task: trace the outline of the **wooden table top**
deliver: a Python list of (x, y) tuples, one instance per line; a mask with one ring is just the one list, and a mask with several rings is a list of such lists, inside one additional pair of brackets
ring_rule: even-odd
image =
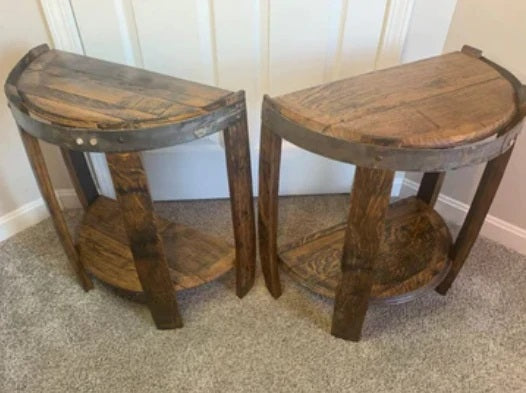
[(511, 83), (494, 68), (478, 58), (462, 52), (455, 52), (318, 86), (269, 99), (269, 103), (285, 117), (311, 130), (339, 140), (386, 146), (416, 148), (442, 148), (456, 146), (487, 138), (495, 134), (513, 119), (517, 111), (515, 91)]
[(49, 50), (42, 53), (37, 57), (21, 72), (15, 86), (22, 104), (32, 117), (50, 123), (67, 127), (116, 130), (148, 128), (180, 121), (205, 115), (232, 100), (239, 100), (240, 96), (229, 91), (135, 68), (56, 50)]

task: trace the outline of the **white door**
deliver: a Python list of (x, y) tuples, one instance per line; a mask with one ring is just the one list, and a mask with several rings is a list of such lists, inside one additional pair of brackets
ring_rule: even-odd
[[(395, 64), (400, 60), (413, 9), (413, 0), (42, 0), (43, 9), (57, 48), (143, 68), (232, 90), (246, 90), (254, 183), (257, 184), (257, 170), (261, 99), (263, 94), (276, 95)], [(217, 135), (188, 144), (145, 153), (144, 159), (154, 199), (161, 200), (227, 197), (228, 193), (222, 138)], [(335, 162), (301, 150), (285, 142), (282, 154), (280, 194), (311, 194), (349, 191), (353, 173), (353, 166)], [(113, 190), (103, 154), (93, 154), (91, 158), (102, 193), (112, 196)], [(395, 181), (394, 194), (398, 194), (403, 176), (399, 175)]]

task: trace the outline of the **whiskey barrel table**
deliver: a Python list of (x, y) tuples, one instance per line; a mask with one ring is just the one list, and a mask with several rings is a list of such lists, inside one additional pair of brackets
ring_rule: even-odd
[[(12, 70), (4, 87), (12, 113), (18, 125), (30, 162), (61, 242), (85, 290), (93, 288), (90, 273), (104, 282), (123, 291), (143, 294), (157, 327), (164, 329), (182, 327), (175, 295), (177, 291), (198, 286), (215, 279), (236, 266), (236, 295), (243, 297), (252, 286), (254, 281), (256, 247), (250, 164), (244, 92), (232, 92), (142, 70), (56, 50), (50, 50), (46, 44), (32, 49)], [(224, 131), (225, 147), (235, 239), (235, 249), (225, 241), (158, 217), (154, 212), (139, 151), (155, 149), (192, 141), (220, 131)], [(54, 192), (39, 144), (38, 139), (60, 146), (69, 173), (85, 212), (76, 244), (70, 235)], [(84, 156), (84, 152), (102, 152), (106, 154), (117, 197), (116, 201), (99, 195)]]
[[(267, 287), (275, 299), (282, 294), (277, 261), (295, 280), (318, 294), (335, 298), (332, 328), (332, 335), (354, 341), (359, 340), (369, 301), (391, 303), (405, 302), (433, 288), (444, 295), (458, 274), (478, 235), (499, 185), (526, 112), (525, 89), (513, 75), (485, 58), (475, 48), (465, 47), (460, 51), (307, 89), (274, 98), (265, 97), (263, 104), (259, 178), (259, 235), (261, 262)], [(279, 171), (282, 139), (322, 156), (357, 165), (350, 201), (350, 212), (346, 223), (318, 232), (278, 249), (277, 245), (278, 195)], [(444, 221), (434, 208), (446, 171), (483, 162), (487, 163), (468, 214), (454, 243)], [(389, 204), (395, 170), (425, 172), (417, 195)]]

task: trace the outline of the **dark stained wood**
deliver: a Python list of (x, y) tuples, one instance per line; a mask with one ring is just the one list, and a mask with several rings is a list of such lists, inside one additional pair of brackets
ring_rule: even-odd
[[(83, 220), (79, 233), (79, 250), (80, 258), (87, 270), (103, 281), (119, 289), (132, 292), (142, 292), (142, 287), (138, 276), (121, 212), (116, 201), (101, 196), (90, 206)], [(163, 242), (170, 274), (176, 291), (192, 288), (210, 282), (234, 268), (235, 250), (225, 242), (212, 236), (207, 235), (186, 226), (169, 222), (161, 217), (155, 216), (159, 232)]]
[(9, 100), (11, 110), (18, 124), (33, 136), (59, 146), (78, 151), (105, 152), (122, 152), (150, 150), (191, 141), (227, 128), (244, 109), (244, 93), (229, 91), (122, 65), (38, 46), (31, 51), (14, 67), (5, 84), (5, 93)]
[(441, 172), (466, 166), (480, 164), (498, 156), (511, 147), (514, 143), (522, 128), (518, 123), (523, 115), (517, 115), (511, 123), (512, 127), (505, 127), (506, 131), (497, 138), (490, 138), (449, 148), (410, 148), (387, 145), (367, 144), (334, 138), (328, 133), (309, 128), (286, 117), (277, 109), (271, 98), (265, 96), (263, 104), (262, 114), (263, 122), (276, 134), (302, 148), (317, 154), (336, 160), (370, 168), (385, 169), (398, 168), (396, 170), (426, 172)]
[(45, 201), (51, 216), (56, 231), (60, 241), (71, 264), (75, 270), (82, 287), (87, 291), (93, 288), (93, 284), (91, 280), (88, 276), (80, 260), (63, 215), (62, 211), (58, 202), (50, 179), (49, 174), (38, 140), (21, 129), (20, 130), (21, 137), (29, 160), (31, 165), (41, 193)]
[(98, 196), (98, 192), (90, 172), (84, 153), (61, 148), (62, 155), (71, 180), (77, 195), (85, 211), (89, 205), (94, 202)]
[(135, 128), (175, 122), (192, 117), (200, 116), (215, 108), (218, 101), (230, 95), (229, 91), (122, 65), (57, 50), (48, 50), (33, 60), (21, 74), (17, 82), (16, 86), (25, 106), (33, 115), (51, 123), (71, 127), (110, 129)]
[(278, 298), (282, 292), (279, 276), (277, 250), (278, 201), (279, 177), (282, 141), (280, 137), (275, 134), (267, 127), (263, 124), (261, 130), (259, 173), (258, 217), (259, 250), (262, 269), (266, 285), (271, 294), (274, 298)]
[(465, 262), (478, 236), (502, 179), (513, 149), (509, 149), (506, 153), (490, 161), (486, 166), (465, 220), (450, 253), (450, 258), (452, 261), (452, 267), (449, 273), (436, 289), (438, 293), (445, 295), (451, 286)]
[(10, 103), (18, 106), (23, 107), (21, 103), (22, 99), (20, 96), (16, 86), (21, 75), (30, 63), (32, 62), (41, 55), (49, 50), (49, 46), (46, 44), (42, 44), (38, 46), (33, 48), (25, 55), (22, 58), (13, 68), (9, 73), (4, 86), (4, 92)]
[(482, 60), (460, 52), (456, 52), (306, 89), (275, 98), (273, 102), (282, 115), (311, 130), (322, 133), (336, 141), (355, 142), (387, 146), (422, 148), (440, 148), (456, 146), (480, 140), (496, 134), (500, 129), (512, 120), (516, 112), (515, 91), (511, 83), (493, 67)]
[[(450, 252), (450, 258), (452, 261), (452, 267), (450, 271), (443, 281), (437, 286), (436, 291), (441, 294), (445, 295), (453, 283), (464, 264), (480, 232), (502, 179), (512, 153), (514, 144), (509, 149), (501, 155), (492, 159), (487, 163), (469, 210), (462, 227)], [(501, 75), (512, 83), (516, 92), (515, 100), (518, 109), (515, 122), (519, 128), (523, 125), (523, 118), (526, 114), (526, 88), (517, 78), (504, 68), (482, 57), (482, 60), (497, 70)], [(474, 48), (466, 46), (462, 49), (476, 57), (481, 57), (481, 52)], [(500, 135), (508, 134), (512, 124), (499, 132)]]
[(468, 45), (464, 45), (461, 50), (461, 52), (467, 55), (477, 58), (477, 59), (482, 57), (482, 51), (479, 49)]
[(441, 188), (443, 184), (445, 177), (445, 172), (430, 172), (424, 174), (417, 194), (418, 198), (433, 208), (439, 196)]
[[(255, 276), (256, 246), (250, 155), (244, 91), (233, 92), (118, 64), (55, 50), (43, 45), (30, 50), (11, 71), (4, 86), (10, 109), (18, 125), (25, 130), (26, 147), (44, 192), (52, 215), (59, 211), (45, 167), (38, 154), (33, 158), (30, 149), (38, 149), (37, 138), (59, 146), (77, 194), (86, 212), (77, 249), (82, 254), (79, 259), (61, 216), (53, 219), (68, 255), (76, 267), (85, 288), (92, 285), (81, 266), (82, 261), (94, 275), (115, 288), (139, 296), (147, 302), (158, 328), (174, 328), (182, 326), (174, 291), (195, 287), (215, 279), (236, 265), (238, 296), (243, 297), (253, 285)], [(153, 212), (145, 174), (138, 152), (188, 142), (224, 130), (235, 239), (235, 251), (225, 242), (159, 218)], [(117, 194), (118, 203), (99, 196), (83, 152), (105, 152)]]
[(252, 182), (251, 165), (246, 113), (244, 112), (238, 122), (224, 130), (225, 149), (230, 195), (232, 218), (236, 247), (236, 292), (239, 297), (243, 297), (253, 286), (255, 277), (256, 257), (256, 240), (254, 210), (254, 203), (252, 189)]
[(385, 217), (389, 204), (390, 194), (394, 176), (394, 171), (390, 171), (357, 167), (351, 195), (350, 208), (345, 235), (341, 264), (342, 278), (338, 286), (335, 298), (331, 332), (334, 336), (348, 340), (356, 341), (360, 339), (362, 327), (364, 321), (373, 284), (377, 258), (383, 238), (385, 226)]
[[(440, 216), (427, 204), (414, 196), (398, 201), (390, 205), (385, 218), (385, 230), (377, 259), (382, 262), (375, 265), (373, 286), (371, 292), (371, 298), (374, 302), (396, 304), (410, 300), (424, 292), (421, 288), (434, 288), (449, 266), (448, 254), (452, 241), (447, 226)], [(342, 251), (345, 236), (346, 224), (342, 223), (307, 236), (282, 248), (279, 256), (285, 270), (302, 285), (321, 295), (334, 298), (337, 286), (342, 277), (341, 267)]]
[(139, 279), (147, 300), (151, 313), (156, 325), (160, 329), (166, 329), (182, 327), (182, 320), (179, 314), (175, 293), (157, 224), (153, 211), (153, 207), (148, 188), (146, 176), (139, 153), (114, 153), (106, 155), (122, 216)]
[[(438, 285), (437, 291), (445, 293), (458, 273), (479, 232), (503, 173), (505, 165), (522, 127), (521, 122), (526, 113), (526, 87), (510, 72), (483, 57), (481, 51), (466, 46), (463, 51), (440, 56), (310, 88), (273, 98), (264, 96), (261, 120), (270, 137), (262, 134), (261, 163), (271, 162), (271, 152), (265, 150), (263, 140), (285, 139), (304, 149), (332, 159), (353, 164), (358, 167), (351, 197), (351, 206), (347, 224), (320, 231), (288, 246), (280, 252), (280, 259), (293, 278), (319, 294), (335, 297), (332, 332), (335, 336), (355, 341), (359, 340), (369, 300), (396, 304), (407, 301)], [(434, 209), (447, 170), (489, 162), (467, 218), (454, 247), (447, 227)], [(277, 229), (277, 200), (261, 190), (268, 181), (277, 190), (277, 175), (260, 165), (260, 253), (268, 287), (279, 286), (277, 271), (271, 275), (268, 269), (275, 266), (275, 236)], [(397, 203), (387, 209), (394, 170), (425, 172), (417, 196)]]

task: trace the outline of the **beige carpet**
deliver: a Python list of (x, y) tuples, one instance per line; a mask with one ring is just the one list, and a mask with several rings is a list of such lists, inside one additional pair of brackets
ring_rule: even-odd
[[(232, 274), (205, 286), (182, 293), (178, 297), (185, 324), (183, 330), (157, 331), (146, 307), (121, 298), (99, 282), (91, 293), (84, 293), (76, 282), (50, 223), (46, 221), (0, 244), (0, 392), (388, 392), (526, 392), (526, 258), (488, 240), (479, 240), (457, 282), (446, 297), (431, 293), (414, 302), (399, 306), (372, 306), (367, 316), (363, 341), (357, 344), (333, 338), (329, 333), (332, 303), (301, 288), (283, 275), (285, 293), (277, 302), (267, 293), (260, 273), (252, 291), (242, 301), (234, 295)], [(341, 221), (345, 216), (348, 196), (284, 198), (281, 203), (280, 241), (284, 242)], [(228, 201), (161, 203), (158, 212), (213, 233), (231, 236)], [(79, 211), (68, 214), (73, 227), (80, 217)]]

